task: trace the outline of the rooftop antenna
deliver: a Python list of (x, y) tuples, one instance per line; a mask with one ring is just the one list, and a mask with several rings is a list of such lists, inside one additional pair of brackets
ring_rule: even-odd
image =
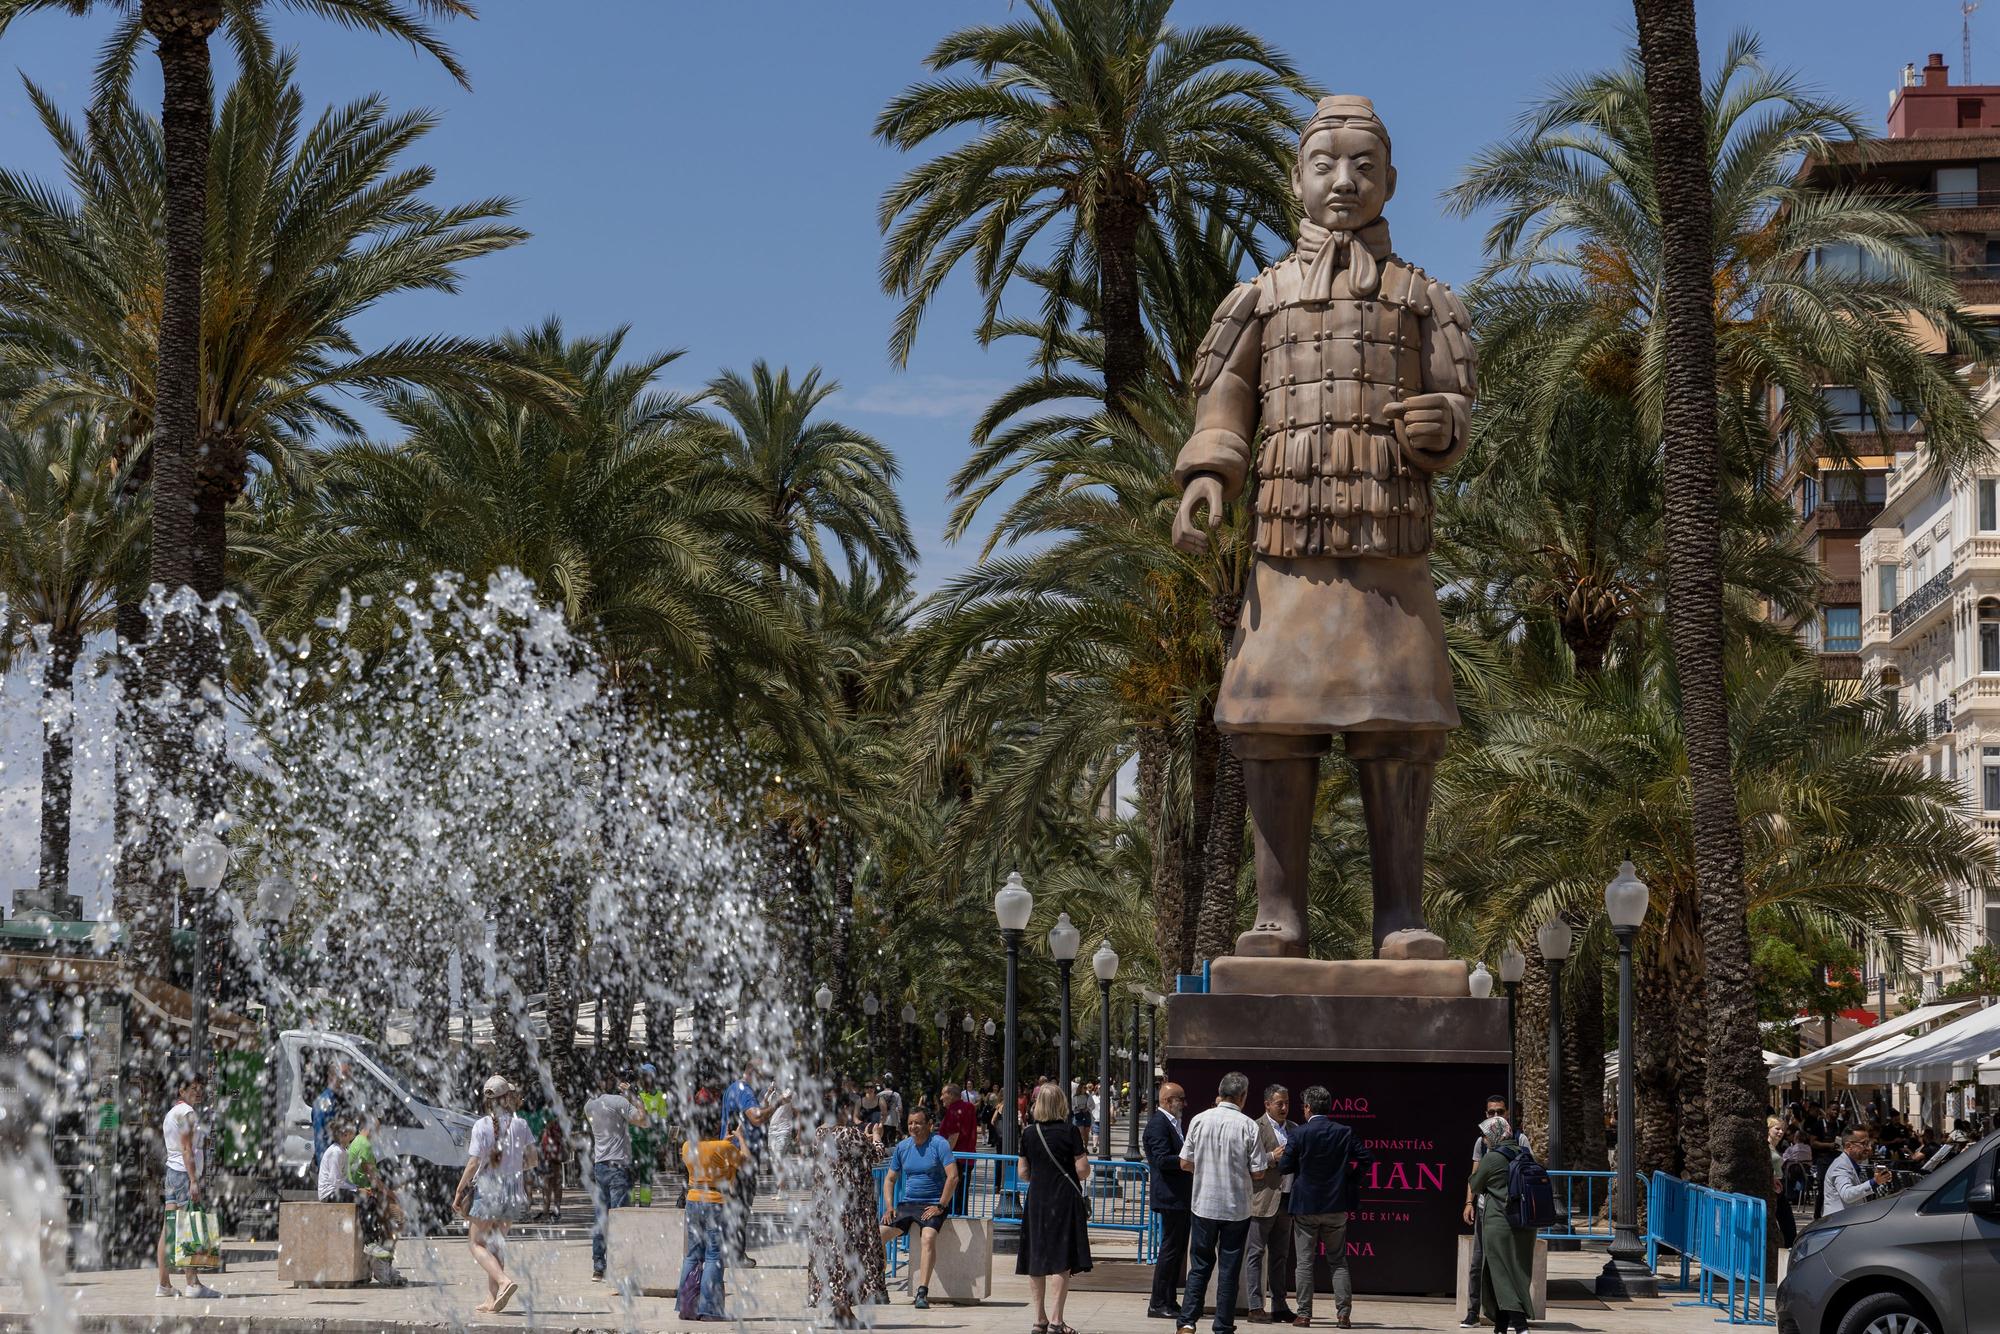
[(1979, 0), (1962, 0), (1961, 6), (1962, 20), (1962, 66), (1961, 83), (1970, 85), (1973, 81), (1971, 67), (1972, 42), (1970, 24), (1971, 16), (1980, 6)]

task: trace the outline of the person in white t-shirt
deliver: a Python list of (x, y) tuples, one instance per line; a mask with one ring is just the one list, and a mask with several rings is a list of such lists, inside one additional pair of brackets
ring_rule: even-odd
[(1244, 1073), (1231, 1071), (1219, 1080), (1217, 1104), (1191, 1120), (1180, 1150), (1180, 1167), (1191, 1174), (1190, 1267), (1177, 1327), (1181, 1334), (1192, 1334), (1204, 1305), (1211, 1273), (1216, 1279), (1213, 1334), (1232, 1334), (1237, 1292), (1251, 1220), (1253, 1185), (1284, 1158), (1285, 1149), (1267, 1153), (1258, 1125), (1240, 1109), (1250, 1086)]
[(487, 1277), (489, 1301), (474, 1308), (484, 1315), (502, 1311), (519, 1288), (506, 1270), (504, 1261), (508, 1224), (525, 1213), (527, 1201), (523, 1175), (538, 1165), (539, 1156), (534, 1136), (519, 1113), (521, 1095), (505, 1077), (497, 1074), (488, 1078), (482, 1089), (483, 1115), (473, 1126), (468, 1147), (468, 1161), (454, 1195), (454, 1210), (467, 1219), (470, 1254)]
[(592, 1282), (603, 1282), (606, 1262), (606, 1228), (609, 1210), (630, 1205), (633, 1168), (633, 1154), (630, 1136), (630, 1127), (646, 1125), (648, 1115), (633, 1095), (630, 1085), (608, 1070), (601, 1076), (599, 1094), (585, 1103), (584, 1110), (592, 1142), (592, 1158), (594, 1222), (592, 1236)]
[(177, 1100), (162, 1121), (162, 1135), (165, 1152), (164, 1206), (167, 1214), (157, 1246), (157, 1297), (218, 1298), (220, 1294), (200, 1281), (193, 1270), (185, 1270), (186, 1293), (178, 1294), (172, 1286), (168, 1269), (168, 1238), (181, 1211), (194, 1208), (200, 1200), (201, 1190), (203, 1136), (200, 1131), (197, 1109), (205, 1099), (205, 1078), (198, 1073), (189, 1075), (179, 1087)]

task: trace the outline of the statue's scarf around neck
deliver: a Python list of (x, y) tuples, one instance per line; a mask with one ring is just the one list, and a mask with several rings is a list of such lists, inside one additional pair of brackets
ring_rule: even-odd
[(1378, 292), (1380, 277), (1378, 261), (1388, 256), (1391, 250), (1388, 221), (1380, 218), (1355, 231), (1330, 230), (1307, 218), (1301, 220), (1296, 254), (1306, 266), (1305, 293), (1309, 299), (1331, 300), (1333, 275), (1342, 267), (1350, 269), (1349, 290), (1358, 297), (1372, 297)]

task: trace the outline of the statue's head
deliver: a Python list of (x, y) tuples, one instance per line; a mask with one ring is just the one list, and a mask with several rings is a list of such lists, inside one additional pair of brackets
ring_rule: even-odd
[(1396, 174), (1392, 164), (1389, 134), (1368, 98), (1354, 95), (1333, 95), (1321, 99), (1301, 133), (1299, 154), (1292, 180), (1307, 217), (1328, 230), (1355, 231), (1377, 220), (1395, 190)]

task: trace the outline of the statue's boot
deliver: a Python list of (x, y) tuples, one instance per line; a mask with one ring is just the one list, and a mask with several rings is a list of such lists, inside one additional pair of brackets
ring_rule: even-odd
[(1353, 762), (1361, 792), (1369, 842), (1374, 899), (1373, 939), (1377, 958), (1438, 959), (1449, 957), (1446, 942), (1426, 928), (1422, 910), (1424, 842), (1437, 758), (1443, 753), (1444, 732), (1364, 732), (1347, 734), (1347, 753)]
[[(1311, 827), (1318, 777), (1318, 754), (1257, 757), (1258, 750), (1307, 748), (1316, 738), (1233, 738), (1242, 764), (1248, 809), (1253, 824), (1258, 907), (1255, 926), (1237, 938), (1234, 954), (1247, 957), (1306, 957), (1309, 953), (1306, 923), (1307, 883)], [(1274, 743), (1298, 742), (1288, 747)]]

